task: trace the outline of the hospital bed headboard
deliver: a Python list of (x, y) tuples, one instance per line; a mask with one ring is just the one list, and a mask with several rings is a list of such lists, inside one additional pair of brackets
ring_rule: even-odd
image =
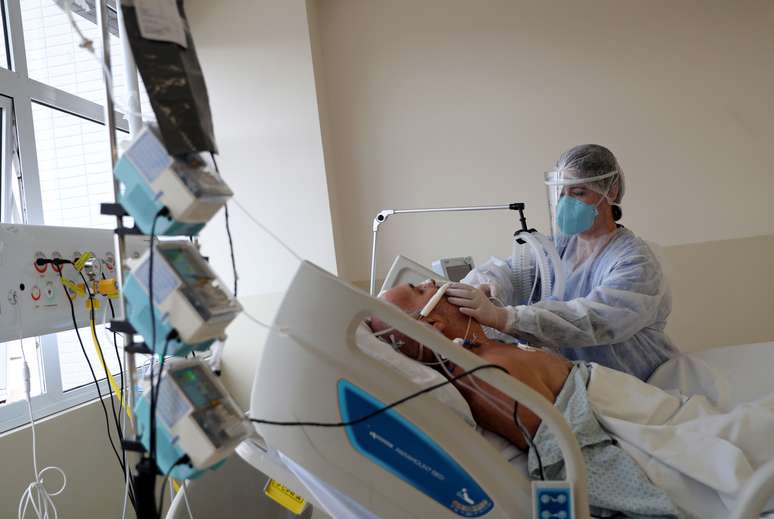
[[(485, 440), (449, 409), (439, 405), (431, 395), (420, 396), (361, 424), (345, 428), (257, 426), (258, 431), (269, 446), (277, 450), (324, 482), (381, 517), (522, 517), (531, 514), (530, 484)], [(302, 262), (278, 311), (257, 371), (251, 398), (251, 417), (281, 421), (335, 422), (355, 418), (416, 391), (418, 387), (358, 349), (354, 332), (363, 319), (375, 315), (468, 371), (483, 364), (480, 359), (394, 307), (368, 295), (308, 262)], [(577, 517), (588, 518), (585, 469), (578, 444), (560, 413), (547, 400), (523, 384), (497, 370), (484, 369), (475, 375), (531, 409), (555, 432), (566, 460), (568, 479), (574, 483)], [(463, 513), (455, 509), (462, 497), (474, 506)]]
[(418, 284), (428, 279), (434, 279), (444, 281), (448, 281), (447, 279), (430, 269), (404, 256), (400, 255), (395, 258), (392, 264), (381, 288), (382, 292), (401, 284), (411, 283)]

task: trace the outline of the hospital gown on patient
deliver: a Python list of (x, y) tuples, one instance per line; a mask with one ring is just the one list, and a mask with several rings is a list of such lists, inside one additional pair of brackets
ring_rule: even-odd
[(619, 227), (604, 247), (599, 248), (585, 260), (579, 259), (578, 237), (573, 237), (558, 246), (567, 276), (563, 301), (547, 300), (525, 306), (526, 301), (515, 300), (511, 268), (508, 262), (493, 258), (470, 273), (461, 281), (472, 285), (489, 284), (494, 295), (514, 309), (507, 332), (536, 346), (547, 346), (557, 350), (569, 359), (593, 362), (634, 375), (645, 381), (655, 369), (674, 354), (675, 350), (664, 330), (671, 307), (671, 295), (658, 260), (648, 245), (626, 228)]
[[(578, 363), (572, 370), (554, 404), (567, 421), (581, 448), (587, 471), (589, 503), (593, 514), (598, 517), (611, 517), (620, 512), (629, 517), (682, 517), (665, 492), (653, 485), (640, 467), (599, 424), (589, 402), (586, 390), (591, 371), (584, 363)], [(560, 446), (550, 428), (542, 422), (534, 438), (535, 449), (530, 449), (528, 467), (531, 479), (538, 479), (540, 475), (537, 454), (539, 453), (547, 480), (565, 479), (565, 466)]]

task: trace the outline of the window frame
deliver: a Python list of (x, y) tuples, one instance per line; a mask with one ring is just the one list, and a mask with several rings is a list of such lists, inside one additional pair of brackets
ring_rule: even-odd
[[(33, 122), (32, 104), (37, 103), (105, 126), (104, 106), (30, 78), (28, 72), (20, 0), (0, 0), (4, 16), (4, 33), (9, 69), (0, 67), (0, 109), (2, 113), (2, 134), (0, 160), (0, 209), (6, 222), (6, 208), (12, 195), (7, 185), (7, 181), (19, 182), (21, 197), (19, 209), (25, 224), (44, 225), (42, 195)], [(93, 382), (64, 391), (62, 387), (62, 375), (56, 338), (54, 334), (38, 337), (40, 361), (41, 394), (32, 398), (33, 417), (37, 420), (94, 400), (99, 396)], [(24, 400), (0, 405), (0, 435), (29, 422)], [(118, 111), (114, 111), (117, 130), (128, 133), (130, 127), (126, 116)], [(13, 136), (18, 146), (19, 180), (13, 178)], [(110, 393), (107, 379), (101, 379), (98, 384), (103, 397)], [(115, 4), (107, 1), (108, 9), (115, 10)]]

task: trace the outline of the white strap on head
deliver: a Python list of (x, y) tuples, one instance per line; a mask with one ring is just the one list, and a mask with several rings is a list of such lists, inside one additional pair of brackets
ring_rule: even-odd
[(568, 186), (592, 183), (607, 178), (611, 177), (619, 173), (618, 169), (604, 174), (592, 177), (582, 178), (560, 178), (560, 171), (555, 171), (555, 178), (550, 180), (546, 180), (544, 184), (551, 186)]
[(427, 317), (436, 307), (445, 293), (448, 289), (451, 284), (449, 281), (440, 287), (423, 308), (420, 312), (420, 317)]

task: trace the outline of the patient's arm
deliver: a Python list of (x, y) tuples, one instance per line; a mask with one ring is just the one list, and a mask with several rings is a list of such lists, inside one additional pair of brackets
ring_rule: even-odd
[[(449, 339), (461, 338), (471, 344), (470, 351), (482, 358), (484, 362), (500, 366), (507, 370), (509, 374), (536, 391), (553, 403), (571, 369), (569, 361), (556, 354), (536, 350), (526, 351), (512, 345), (503, 344), (488, 339), (479, 323), (460, 313), (459, 308), (442, 297), (433, 308), (419, 318)], [(508, 439), (523, 450), (527, 445), (513, 417), (515, 402), (484, 382), (475, 379), (481, 391), (464, 378), (454, 383), (469, 404), (475, 420), (479, 425)], [(433, 281), (414, 286), (410, 284), (396, 286), (383, 294), (383, 299), (395, 305), (410, 314), (418, 314), (436, 293), (439, 288)], [(422, 347), (415, 341), (396, 330), (394, 334), (403, 344), (399, 351), (413, 359), (429, 365), (437, 364), (438, 360), (429, 348)], [(519, 418), (532, 437), (537, 431), (541, 420), (528, 409), (519, 405), (517, 411)], [(386, 330), (390, 326), (374, 317), (371, 327), (377, 332)], [(452, 369), (452, 377), (464, 371), (454, 365)], [(500, 404), (493, 404), (490, 400), (494, 400)]]
[[(487, 342), (471, 350), (487, 363), (499, 365), (504, 368), (515, 378), (539, 393), (553, 404), (571, 369), (571, 363), (557, 355), (541, 351), (524, 351), (514, 346), (493, 342)], [(527, 449), (527, 444), (514, 420), (514, 408), (530, 436), (536, 433), (541, 421), (537, 416), (524, 406), (515, 404), (514, 400), (483, 381), (475, 378), (476, 387), (467, 379), (463, 378), (455, 384), (470, 406), (474, 418), (479, 425), (506, 438), (522, 449)], [(451, 374), (456, 375), (464, 371), (455, 366)]]

